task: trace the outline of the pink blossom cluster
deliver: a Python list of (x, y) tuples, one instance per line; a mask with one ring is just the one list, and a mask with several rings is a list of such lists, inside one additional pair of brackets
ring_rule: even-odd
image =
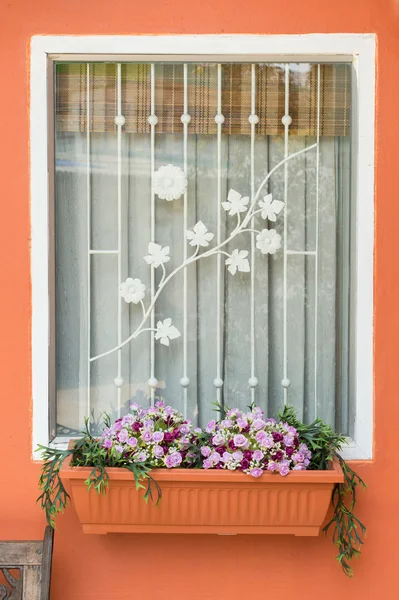
[(131, 403), (131, 413), (117, 419), (113, 425), (104, 429), (99, 441), (111, 456), (135, 462), (145, 462), (148, 466), (173, 468), (178, 467), (189, 466), (194, 456), (190, 449), (194, 432), (191, 422), (185, 419), (179, 412), (168, 406), (162, 401), (158, 401), (154, 406), (144, 409), (136, 403)]
[(220, 421), (210, 420), (205, 431), (211, 436), (208, 444), (203, 444), (200, 450), (203, 460), (203, 468), (208, 469), (215, 468), (219, 469), (240, 470), (255, 477), (260, 477), (264, 471), (276, 472), (283, 476), (287, 475), (290, 470), (304, 470), (310, 465), (311, 453), (306, 444), (300, 443), (297, 429), (283, 422), (277, 422), (272, 418), (265, 419), (263, 411), (257, 407), (253, 407), (251, 411), (246, 413), (236, 409), (227, 410), (226, 418)]

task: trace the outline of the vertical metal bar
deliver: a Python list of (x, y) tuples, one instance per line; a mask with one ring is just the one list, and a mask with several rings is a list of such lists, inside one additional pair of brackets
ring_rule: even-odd
[[(250, 310), (251, 342), (251, 373), (249, 383), (251, 394), (251, 402), (255, 402), (255, 389), (258, 382), (255, 376), (255, 255), (255, 234), (252, 230), (251, 235), (251, 287)], [(255, 64), (251, 64), (251, 114), (249, 118), (251, 129), (251, 148), (250, 152), (251, 170), (251, 205), (255, 195), (255, 126), (259, 118), (255, 115), (256, 81)], [(254, 216), (251, 221), (251, 226), (254, 230), (255, 224)]]
[[(188, 292), (187, 269), (184, 267), (183, 274), (183, 376), (180, 382), (183, 388), (183, 406), (184, 404), (183, 414), (187, 419), (188, 401), (188, 386), (190, 382), (187, 371), (188, 366), (187, 345), (187, 296)], [(190, 121), (190, 117), (188, 114), (188, 79), (187, 81), (188, 69), (187, 64), (184, 64), (184, 107), (183, 114), (181, 119), (183, 123), (184, 133), (183, 145), (184, 161), (184, 172), (187, 179), (188, 161), (188, 125)], [(188, 255), (187, 250), (186, 232), (188, 228), (188, 205), (187, 186), (184, 193), (183, 218), (183, 260), (185, 261)]]
[[(217, 125), (217, 244), (221, 244), (221, 179), (222, 175), (221, 162), (221, 143), (222, 125), (224, 118), (221, 111), (222, 97), (222, 75), (221, 64), (217, 64), (217, 114), (215, 118)], [(221, 394), (223, 383), (221, 376), (221, 293), (221, 255), (217, 254), (217, 261), (216, 284), (216, 377), (213, 382), (216, 388), (216, 398), (217, 402), (221, 403)]]
[[(287, 255), (288, 211), (287, 203), (288, 199), (288, 160), (284, 165), (284, 227), (283, 280), (283, 382), (282, 380), (284, 399), (284, 405), (287, 405), (288, 393), (288, 363), (287, 340)], [(289, 63), (285, 64), (285, 114), (283, 118), (284, 130), (284, 158), (288, 158), (289, 148), (289, 127), (290, 123), (289, 114)]]
[[(151, 127), (151, 209), (151, 241), (155, 243), (155, 205), (154, 182), (155, 160), (155, 127), (157, 120), (155, 117), (155, 64), (151, 63), (151, 119), (150, 123)], [(150, 366), (150, 380), (152, 384), (155, 384), (155, 342), (154, 331), (151, 332)], [(155, 271), (153, 267), (151, 267), (151, 302), (153, 301), (155, 290)], [(155, 325), (155, 314), (154, 309), (151, 311), (150, 326), (153, 331)], [(150, 386), (151, 404), (154, 404), (155, 389), (156, 385), (152, 385)]]
[(316, 208), (315, 231), (315, 304), (314, 327), (314, 401), (315, 419), (317, 416), (317, 382), (318, 360), (317, 346), (318, 338), (318, 257), (319, 235), (319, 178), (320, 156), (320, 63), (317, 66), (317, 136), (316, 159)]
[[(117, 261), (118, 283), (120, 284), (122, 280), (122, 129), (123, 121), (121, 112), (122, 108), (121, 77), (121, 64), (117, 64), (117, 117), (116, 121), (117, 125), (117, 209), (118, 231), (118, 248)], [(120, 416), (121, 406), (121, 395), (122, 375), (121, 371), (122, 351), (120, 348), (117, 354), (117, 405), (118, 417)], [(117, 301), (117, 321), (117, 332), (118, 346), (122, 341), (122, 300), (118, 288)]]
[(91, 245), (91, 168), (90, 159), (91, 151), (90, 128), (90, 63), (87, 63), (86, 68), (86, 185), (87, 193), (86, 197), (87, 207), (87, 292), (87, 402), (86, 415), (90, 418), (91, 406), (91, 365), (90, 361), (91, 353), (91, 255), (90, 251)]

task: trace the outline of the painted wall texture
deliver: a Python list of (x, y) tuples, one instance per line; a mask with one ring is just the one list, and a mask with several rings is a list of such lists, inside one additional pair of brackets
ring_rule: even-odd
[(73, 509), (60, 519), (55, 539), (52, 600), (110, 600), (170, 598), (210, 599), (247, 598), (251, 600), (270, 598), (274, 600), (330, 598), (372, 599), (387, 593), (397, 598), (397, 541), (399, 533), (399, 480), (396, 472), (399, 459), (398, 427), (399, 293), (399, 239), (398, 232), (399, 210), (399, 171), (397, 164), (399, 137), (399, 0), (203, 0), (197, 3), (186, 0), (156, 0), (152, 2), (92, 0), (2, 0), (0, 4), (0, 58), (2, 81), (0, 99), (0, 170), (2, 215), (0, 221), (0, 380), (2, 385), (0, 420), (0, 539), (41, 539), (45, 519), (36, 505), (38, 466), (31, 461), (31, 361), (30, 338), (31, 321), (29, 187), (29, 38), (36, 34), (271, 33), (373, 32), (377, 34), (375, 329), (375, 452), (373, 461), (356, 466), (370, 488), (359, 499), (359, 516), (368, 526), (368, 537), (362, 558), (355, 566), (355, 579), (347, 580), (334, 560), (335, 548), (325, 539), (261, 536), (213, 537), (201, 536), (83, 536)]

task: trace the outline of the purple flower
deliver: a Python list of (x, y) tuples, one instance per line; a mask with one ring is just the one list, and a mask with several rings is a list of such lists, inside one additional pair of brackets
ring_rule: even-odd
[(135, 460), (138, 462), (144, 462), (146, 460), (147, 456), (145, 452), (143, 451), (136, 456)]
[(139, 430), (144, 426), (138, 421), (137, 421), (133, 423), (132, 427), (133, 431), (137, 432), (141, 431)]
[(206, 427), (206, 431), (207, 433), (211, 433), (213, 432), (215, 428), (216, 422), (215, 420), (210, 420), (207, 425)]
[(202, 446), (201, 449), (201, 455), (205, 457), (205, 458), (209, 457), (211, 453), (211, 449), (207, 446)]
[(237, 447), (235, 445), (233, 440), (231, 439), (230, 439), (227, 444), (230, 450), (237, 450)]
[(113, 426), (113, 430), (116, 432), (120, 431), (122, 428), (122, 426), (121, 419), (117, 421), (116, 421)]
[(244, 451), (244, 458), (245, 458), (250, 461), (252, 460), (253, 455), (253, 451), (249, 450), (245, 450), (247, 451)]
[(255, 450), (253, 454), (253, 459), (257, 461), (261, 461), (264, 457), (264, 453), (260, 450)]
[(246, 445), (247, 441), (244, 435), (240, 434), (238, 434), (234, 436), (233, 440), (236, 447), (243, 447)]
[(224, 452), (222, 457), (221, 460), (225, 463), (231, 462), (233, 455), (226, 451), (227, 452)]
[(285, 451), (288, 457), (291, 457), (294, 452), (294, 448), (290, 446), (286, 447)]
[(277, 463), (273, 461), (269, 461), (269, 463), (267, 465), (267, 470), (270, 471), (274, 472), (274, 471), (278, 470), (278, 465)]
[(250, 465), (250, 461), (249, 460), (244, 458), (241, 462), (241, 469), (244, 470), (248, 469)]
[(234, 460), (238, 462), (241, 462), (242, 458), (243, 460), (243, 455), (242, 451), (239, 450), (234, 452), (233, 453), (232, 455)]
[(119, 442), (123, 443), (127, 443), (126, 442), (128, 438), (128, 431), (125, 429), (123, 429), (119, 432), (118, 437)]
[(164, 440), (166, 443), (170, 443), (173, 442), (174, 438), (173, 434), (169, 432), (165, 432), (164, 436)]
[(225, 446), (219, 446), (214, 450), (217, 452), (222, 456), (226, 449)]
[(292, 460), (297, 463), (304, 462), (305, 458), (303, 454), (300, 452), (296, 452), (296, 453), (292, 455)]
[(289, 447), (293, 446), (294, 441), (294, 437), (290, 435), (285, 435), (283, 438), (283, 439), (285, 446)]
[(115, 448), (116, 452), (120, 454), (124, 453), (123, 452), (123, 446), (119, 445), (116, 445)]
[(252, 470), (251, 468), (250, 475), (251, 475), (256, 478), (260, 477), (262, 475), (263, 471), (262, 469), (258, 468), (253, 468)]
[(272, 459), (276, 461), (281, 461), (283, 459), (284, 455), (282, 451), (280, 450), (279, 450), (274, 454), (272, 455)]
[(218, 446), (222, 444), (223, 444), (223, 438), (221, 434), (218, 433), (214, 435), (212, 439), (212, 443), (214, 446)]
[(142, 436), (141, 436), (144, 442), (148, 443), (149, 442), (152, 440), (152, 435), (151, 431), (147, 430), (145, 430), (142, 434)]
[(131, 447), (133, 448), (137, 446), (137, 439), (135, 437), (131, 437), (127, 440), (127, 444)]
[(252, 424), (253, 429), (257, 431), (262, 429), (264, 428), (266, 424), (264, 420), (259, 418), (258, 418), (254, 420)]
[(112, 447), (112, 440), (110, 439), (105, 439), (103, 445), (104, 447), (108, 449)]
[(165, 402), (162, 400), (160, 400), (156, 402), (155, 405), (156, 408), (164, 408), (165, 406)]
[(178, 466), (182, 461), (182, 457), (180, 453), (178, 452), (173, 452), (172, 454), (168, 454), (165, 458), (165, 464), (167, 468), (173, 468)]
[(280, 475), (284, 476), (288, 475), (289, 471), (290, 471), (289, 462), (285, 460), (280, 463), (278, 468), (279, 470)]
[(152, 437), (153, 441), (158, 443), (162, 441), (163, 441), (164, 437), (164, 433), (161, 431), (157, 431), (153, 433)]
[(183, 423), (180, 428), (180, 433), (184, 435), (188, 434), (190, 432), (190, 428), (189, 425)]
[(204, 469), (208, 469), (212, 468), (213, 464), (211, 460), (208, 458), (203, 461), (203, 467)]
[(130, 414), (126, 414), (122, 419), (122, 424), (124, 425), (128, 424), (129, 426), (133, 421), (134, 419), (132, 415)]
[(248, 421), (244, 418), (237, 418), (237, 424), (240, 429), (243, 429), (247, 427), (248, 425)]
[(153, 450), (154, 452), (154, 456), (157, 458), (162, 458), (164, 455), (164, 451), (162, 447), (158, 445), (155, 445)]
[(273, 439), (275, 443), (282, 442), (283, 440), (283, 435), (281, 433), (277, 432), (273, 432), (272, 435)]
[(220, 461), (220, 454), (216, 452), (213, 452), (209, 457), (209, 459), (213, 462), (211, 463), (218, 464)]

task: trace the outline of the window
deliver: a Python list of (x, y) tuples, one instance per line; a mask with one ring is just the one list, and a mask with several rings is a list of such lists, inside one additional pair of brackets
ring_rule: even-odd
[(47, 73), (49, 87), (50, 147), (54, 148), (53, 175), (49, 196), (49, 270), (48, 274), (50, 337), (50, 433), (58, 439), (76, 434), (89, 414), (96, 424), (105, 410), (114, 417), (126, 411), (131, 399), (146, 403), (160, 395), (202, 426), (213, 414), (212, 401), (243, 407), (254, 401), (273, 416), (286, 402), (295, 406), (300, 416), (309, 422), (319, 415), (355, 441), (359, 420), (356, 380), (358, 297), (357, 263), (359, 246), (356, 161), (358, 95), (352, 57), (312, 60), (307, 58), (202, 56), (107, 59), (103, 57), (50, 57)]

